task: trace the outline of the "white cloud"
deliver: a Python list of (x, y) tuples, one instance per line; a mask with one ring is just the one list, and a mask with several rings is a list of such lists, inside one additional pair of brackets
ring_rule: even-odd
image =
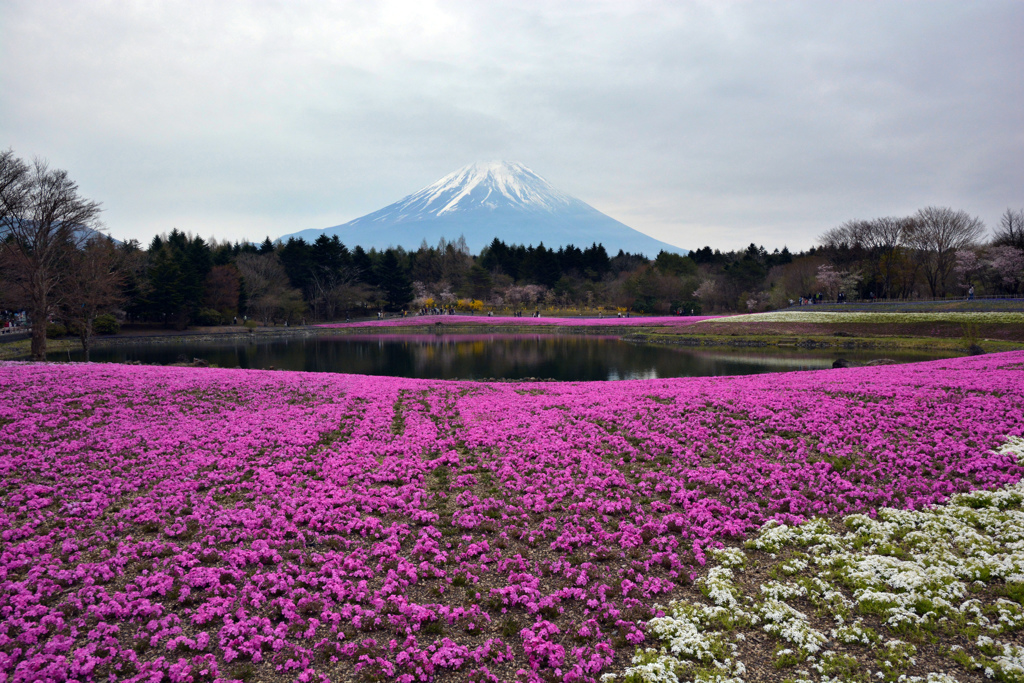
[(7, 2), (0, 9), (0, 143), (25, 156), (40, 155), (71, 172), (89, 195), (103, 201), (112, 233), (142, 239), (173, 227), (235, 239), (333, 225), (374, 210), (475, 159), (505, 158), (523, 162), (560, 187), (638, 229), (683, 246), (741, 247), (751, 241), (802, 249), (823, 230), (845, 219), (912, 211), (924, 204), (955, 204), (994, 224), (1005, 206), (1022, 204), (1024, 135), (1019, 127), (1024, 59), (1015, 30), (1024, 20), (1024, 6), (1017, 2), (789, 3), (562, 2), (468, 3), (422, 2), (86, 2), (34, 0)]

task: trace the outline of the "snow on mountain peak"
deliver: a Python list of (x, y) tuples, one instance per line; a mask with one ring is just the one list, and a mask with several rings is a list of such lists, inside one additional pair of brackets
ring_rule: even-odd
[(474, 252), (479, 252), (496, 237), (518, 244), (546, 244), (549, 248), (563, 245), (601, 243), (613, 254), (619, 249), (653, 256), (662, 250), (686, 253), (681, 249), (634, 230), (581, 201), (556, 189), (539, 175), (520, 163), (504, 161), (470, 163), (415, 193), (376, 211), (323, 231), (307, 230), (282, 236), (316, 240), (321, 234), (338, 235), (346, 244), (381, 249), (397, 245), (413, 249), (424, 240), (434, 244), (442, 238), (452, 240), (461, 235)]
[(503, 205), (527, 211), (552, 211), (572, 205), (575, 199), (557, 190), (543, 178), (519, 162), (491, 161), (470, 164), (451, 173), (400, 202), (403, 212), (420, 213), (439, 216), (452, 212), (480, 207), (495, 208)]

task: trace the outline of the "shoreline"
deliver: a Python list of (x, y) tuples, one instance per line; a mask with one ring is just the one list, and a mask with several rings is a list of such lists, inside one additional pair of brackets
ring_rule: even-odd
[[(198, 343), (218, 341), (362, 335), (444, 334), (448, 335), (479, 334), (485, 329), (487, 334), (602, 335), (618, 336), (623, 341), (636, 343), (696, 347), (735, 347), (858, 350), (871, 349), (957, 351), (966, 353), (970, 343), (983, 344), (986, 352), (1024, 349), (1024, 337), (1014, 324), (983, 324), (973, 331), (951, 323), (923, 328), (921, 323), (894, 323), (884, 325), (876, 323), (853, 323), (835, 322), (785, 324), (721, 318), (699, 323), (668, 317), (665, 324), (624, 324), (620, 321), (595, 324), (575, 324), (573, 319), (564, 318), (526, 323), (513, 319), (499, 321), (482, 317), (479, 322), (463, 320), (448, 322), (432, 319), (422, 322), (395, 319), (383, 325), (371, 320), (338, 326), (312, 325), (297, 327), (265, 327), (249, 328), (231, 327), (197, 328), (180, 331), (158, 330), (131, 330), (114, 335), (93, 338), (92, 349), (98, 349), (140, 343), (157, 345), (179, 343), (184, 339)], [(15, 340), (0, 340), (0, 360), (28, 360), (31, 340), (23, 338)], [(48, 353), (80, 349), (78, 338), (66, 337), (48, 341)]]

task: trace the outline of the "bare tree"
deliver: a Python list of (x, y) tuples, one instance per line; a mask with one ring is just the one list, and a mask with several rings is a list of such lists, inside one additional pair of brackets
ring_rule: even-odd
[(862, 221), (847, 221), (840, 225), (828, 230), (818, 237), (818, 242), (822, 247), (833, 250), (853, 246)]
[(204, 281), (205, 296), (204, 303), (209, 309), (217, 312), (221, 319), (230, 321), (237, 313), (240, 290), (240, 272), (233, 264), (213, 266)]
[(269, 324), (277, 304), (275, 290), (279, 288), (277, 284), (287, 280), (286, 273), (274, 253), (262, 255), (243, 253), (236, 259), (236, 265), (244, 281), (247, 295), (249, 300), (248, 307), (255, 317), (261, 319), (265, 325)]
[(825, 262), (823, 255), (815, 255), (797, 259), (788, 264), (773, 267), (768, 276), (768, 280), (779, 285), (781, 292), (778, 296), (782, 299), (777, 305), (782, 306), (789, 299), (795, 297), (800, 298), (811, 295), (815, 289), (818, 268)]
[(357, 283), (354, 269), (350, 267), (332, 268), (321, 266), (311, 269), (309, 282), (306, 287), (306, 296), (311, 305), (313, 318), (321, 320), (335, 320), (340, 310), (348, 310), (359, 302), (367, 299), (369, 295), (367, 288)]
[(833, 251), (851, 250), (860, 253), (868, 280), (875, 280), (880, 288), (879, 294), (884, 298), (892, 296), (899, 283), (901, 273), (907, 266), (909, 262), (906, 256), (907, 247), (912, 243), (916, 228), (915, 219), (907, 217), (882, 217), (869, 220), (857, 220), (849, 221), (827, 231), (818, 239), (821, 246)]
[[(910, 217), (883, 217), (872, 220), (871, 243), (872, 255), (877, 263), (875, 267), (881, 289), (880, 295), (884, 298), (889, 298), (894, 295), (905, 296), (909, 293), (917, 274), (916, 261), (909, 257), (909, 246), (913, 243), (917, 228), (915, 220)], [(910, 286), (900, 286), (901, 275), (904, 280), (911, 282)]]
[(45, 161), (37, 159), (30, 165), (16, 157), (11, 150), (0, 152), (0, 258), (9, 296), (28, 311), (32, 324), (31, 353), (33, 360), (45, 360), (46, 326), (50, 315), (60, 307), (69, 292), (68, 286), (73, 254), (86, 243), (99, 227), (100, 204), (79, 196), (77, 184), (70, 179), (66, 171), (51, 169)]
[(964, 211), (958, 211), (945, 207), (927, 207), (918, 211), (915, 215), (916, 228), (913, 235), (913, 245), (920, 252), (922, 269), (933, 297), (945, 296), (948, 279), (954, 266), (957, 251), (974, 246), (984, 233), (984, 225), (982, 221)]
[(76, 250), (70, 257), (70, 266), (66, 291), (61, 307), (65, 318), (76, 327), (82, 346), (86, 362), (90, 361), (91, 341), (93, 334), (93, 324), (98, 314), (108, 311), (122, 301), (121, 287), (122, 277), (118, 270), (119, 255), (114, 242), (105, 236), (94, 235), (81, 250)]
[(1014, 210), (1007, 208), (1000, 220), (1000, 225), (995, 231), (993, 238), (993, 244), (997, 246), (1004, 246), (1013, 247), (1017, 249), (1024, 250), (1024, 209)]
[(249, 299), (249, 310), (263, 322), (264, 326), (268, 325), (279, 315), (288, 318), (301, 312), (302, 306), (301, 292), (290, 287), (286, 272), (275, 251), (265, 254), (241, 254), (236, 261), (236, 265), (243, 278)]
[(347, 316), (349, 311), (356, 308), (366, 308), (368, 302), (377, 298), (375, 290), (362, 283), (346, 282), (337, 285), (326, 293), (329, 303), (328, 310), (330, 316), (338, 315), (344, 310)]

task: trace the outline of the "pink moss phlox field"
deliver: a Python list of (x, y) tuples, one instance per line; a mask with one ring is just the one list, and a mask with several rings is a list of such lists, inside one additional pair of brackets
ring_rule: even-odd
[(907, 365), (738, 377), (584, 383), (494, 384), (284, 372), (130, 366), (0, 364), (0, 681), (125, 680), (200, 681), (267, 674), (285, 680), (591, 680), (627, 664), (656, 602), (665, 603), (687, 584), (710, 546), (751, 533), (769, 518), (796, 523), (810, 516), (874, 511), (880, 506), (915, 508), (946, 500), (953, 492), (1006, 485), (1023, 475), (1010, 457), (992, 453), (1009, 436), (1024, 436), (1024, 352)]
[[(442, 334), (432, 332), (410, 334), (394, 333), (384, 335), (380, 333), (350, 334), (325, 336), (322, 338), (352, 341), (371, 341), (378, 344), (383, 340), (387, 341), (425, 344), (448, 343), (470, 343), (504, 341), (551, 341), (565, 338), (539, 331), (531, 333), (489, 333), (485, 332)], [(621, 339), (620, 335), (588, 334), (587, 340), (600, 340), (617, 341)]]
[(588, 318), (526, 317), (518, 318), (506, 316), (490, 317), (483, 315), (429, 315), (425, 316), (411, 316), (377, 320), (323, 324), (316, 327), (333, 328), (391, 327), (402, 327), (439, 324), (448, 325), (461, 325), (496, 326), (500, 325), (574, 327), (620, 327), (625, 326), (648, 327), (677, 327), (690, 325), (703, 320), (719, 318), (724, 316), (650, 316), (623, 318), (612, 317), (598, 318)]

